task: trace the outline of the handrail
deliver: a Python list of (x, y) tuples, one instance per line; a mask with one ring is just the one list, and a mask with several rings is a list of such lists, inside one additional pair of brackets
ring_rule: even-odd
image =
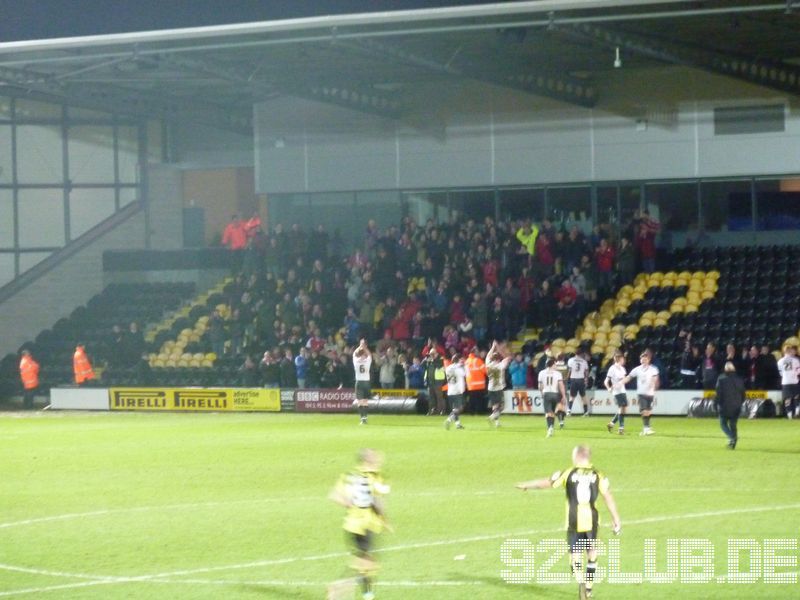
[(65, 261), (141, 211), (143, 207), (141, 202), (137, 201), (129, 204), (96, 225), (62, 248), (54, 252), (49, 256), (0, 288), (0, 303), (4, 302), (54, 269)]

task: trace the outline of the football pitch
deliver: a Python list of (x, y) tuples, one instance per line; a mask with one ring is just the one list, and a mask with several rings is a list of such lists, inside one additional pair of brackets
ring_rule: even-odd
[[(569, 466), (571, 449), (579, 442), (592, 446), (594, 465), (608, 476), (623, 521), (622, 535), (613, 537), (606, 507), (598, 500), (602, 522), (600, 536), (608, 547), (599, 567), (615, 562), (628, 578), (646, 577), (647, 583), (598, 582), (593, 598), (796, 598), (800, 531), (800, 421), (740, 421), (740, 447), (729, 452), (715, 419), (653, 418), (654, 437), (639, 437), (640, 419), (629, 416), (627, 436), (608, 435), (603, 417), (569, 417), (566, 428), (547, 440), (542, 416), (505, 417), (498, 431), (479, 416), (464, 416), (465, 430), (445, 430), (439, 417), (372, 415), (368, 426), (359, 427), (357, 415), (43, 413), (0, 414), (0, 598), (40, 598), (321, 599), (329, 582), (347, 576), (348, 550), (341, 527), (343, 510), (326, 497), (340, 474), (353, 466), (358, 448), (375, 447), (385, 454), (384, 476), (392, 488), (386, 508), (394, 531), (379, 536), (377, 599), (458, 599), (577, 598), (577, 584), (547, 582), (569, 579), (568, 560), (559, 554), (564, 538), (564, 491), (519, 491), (515, 482), (548, 476)], [(646, 547), (655, 554), (651, 565), (666, 583), (652, 582), (654, 574), (645, 572)], [(736, 544), (749, 550), (738, 553), (738, 568), (728, 564)], [(730, 583), (737, 572), (752, 583)]]

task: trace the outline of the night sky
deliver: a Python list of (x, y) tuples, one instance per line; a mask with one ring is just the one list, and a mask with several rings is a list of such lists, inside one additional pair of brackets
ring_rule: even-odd
[(77, 36), (198, 26), (326, 15), (490, 3), (483, 0), (0, 0), (0, 42), (59, 37)]

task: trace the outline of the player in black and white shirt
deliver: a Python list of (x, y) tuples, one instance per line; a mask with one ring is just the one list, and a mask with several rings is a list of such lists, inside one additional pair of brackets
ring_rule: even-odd
[(655, 392), (659, 389), (660, 383), (660, 376), (659, 369), (651, 363), (652, 359), (652, 354), (650, 350), (645, 350), (640, 357), (640, 365), (633, 369), (624, 380), (626, 384), (633, 379), (637, 379), (637, 392), (639, 408), (643, 421), (643, 431), (639, 434), (646, 436), (652, 435), (654, 432), (650, 427), (650, 419)]
[(797, 347), (788, 345), (784, 348), (784, 355), (781, 359), (777, 361), (777, 366), (781, 376), (782, 394), (782, 399), (784, 406), (784, 412), (787, 418), (793, 418), (800, 409), (797, 402), (800, 391), (800, 386), (798, 383), (800, 375), (800, 360), (797, 356)]
[(504, 390), (506, 386), (506, 370), (511, 360), (511, 355), (503, 355), (495, 341), (489, 351), (485, 362), (488, 384), (489, 405), (492, 411), (488, 421), (494, 422), (495, 427), (499, 427), (500, 423), (499, 420), (502, 410), (504, 399)]
[(580, 393), (582, 403), (584, 416), (588, 415), (587, 388), (590, 366), (586, 360), (583, 351), (579, 349), (579, 352), (568, 360), (567, 365), (569, 369), (569, 395), (567, 415), (571, 415), (572, 407), (576, 398)]
[(609, 393), (613, 396), (618, 409), (612, 420), (607, 425), (608, 432), (612, 434), (614, 425), (619, 422), (618, 434), (624, 435), (624, 428), (625, 416), (628, 404), (625, 383), (627, 372), (625, 368), (625, 355), (621, 352), (616, 352), (614, 356), (614, 363), (608, 370), (605, 380), (605, 386)]
[(372, 355), (368, 347), (365, 339), (362, 339), (353, 354), (353, 362), (355, 373), (355, 390), (356, 400), (360, 416), (360, 424), (363, 425), (367, 423), (368, 407), (368, 403), (371, 393), (371, 373)]
[(445, 369), (446, 378), (448, 387), (447, 393), (451, 408), (451, 412), (445, 422), (445, 428), (449, 429), (451, 424), (455, 422), (457, 430), (464, 428), (460, 421), (460, 414), (463, 409), (463, 397), (466, 390), (466, 369), (464, 365), (464, 359), (458, 354), (453, 354), (452, 361)]
[(538, 387), (543, 396), (543, 405), (546, 418), (547, 432), (546, 437), (551, 437), (553, 433), (555, 418), (555, 413), (563, 414), (563, 405), (565, 402), (566, 396), (563, 378), (561, 372), (555, 368), (555, 360), (551, 358), (546, 361), (546, 368), (541, 371), (538, 376)]

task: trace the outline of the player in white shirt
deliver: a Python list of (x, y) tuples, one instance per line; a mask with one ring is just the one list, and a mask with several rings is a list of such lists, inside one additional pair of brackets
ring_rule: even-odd
[(566, 397), (564, 382), (561, 372), (554, 367), (555, 363), (555, 359), (549, 358), (546, 362), (546, 368), (541, 371), (538, 376), (538, 387), (543, 397), (543, 405), (546, 417), (547, 432), (546, 437), (551, 437), (553, 433), (556, 411), (563, 415), (563, 407)]
[(448, 388), (447, 393), (451, 408), (451, 412), (445, 422), (445, 428), (449, 429), (452, 423), (455, 423), (458, 430), (464, 428), (460, 421), (460, 414), (463, 409), (463, 396), (466, 389), (466, 370), (464, 364), (464, 359), (458, 354), (454, 354), (450, 365), (445, 368), (445, 372)]
[(360, 424), (363, 425), (367, 423), (368, 407), (368, 403), (371, 393), (371, 373), (372, 355), (368, 347), (365, 339), (361, 339), (360, 343), (353, 354), (353, 362), (355, 373), (355, 389), (356, 401), (360, 416)]
[(590, 367), (589, 363), (585, 359), (583, 350), (578, 350), (580, 351), (566, 362), (569, 369), (569, 395), (567, 415), (571, 415), (572, 407), (576, 398), (580, 393), (582, 403), (584, 416), (588, 415), (587, 388)]
[(618, 409), (612, 420), (607, 425), (608, 432), (612, 434), (614, 425), (619, 422), (618, 434), (624, 435), (624, 421), (628, 403), (625, 385), (625, 380), (627, 373), (625, 366), (625, 355), (618, 351), (614, 356), (614, 362), (608, 370), (604, 383), (607, 390), (614, 398)]
[(797, 399), (800, 392), (800, 385), (798, 385), (800, 374), (800, 360), (797, 356), (797, 347), (788, 345), (784, 349), (784, 355), (781, 359), (777, 361), (777, 366), (781, 376), (782, 394), (782, 399), (784, 406), (784, 413), (789, 419), (793, 418), (799, 409)]
[(499, 419), (502, 411), (503, 403), (504, 391), (506, 384), (506, 370), (511, 360), (511, 356), (503, 354), (495, 341), (489, 351), (485, 362), (488, 384), (488, 389), (489, 405), (492, 411), (488, 421), (493, 422), (496, 428), (500, 425)]
[(645, 350), (640, 357), (640, 365), (635, 368), (625, 377), (624, 381), (626, 384), (633, 379), (637, 379), (637, 392), (639, 408), (643, 421), (643, 431), (639, 434), (647, 436), (651, 435), (655, 432), (650, 428), (650, 419), (654, 396), (660, 385), (660, 376), (658, 368), (651, 363), (652, 359), (652, 354), (650, 350)]

